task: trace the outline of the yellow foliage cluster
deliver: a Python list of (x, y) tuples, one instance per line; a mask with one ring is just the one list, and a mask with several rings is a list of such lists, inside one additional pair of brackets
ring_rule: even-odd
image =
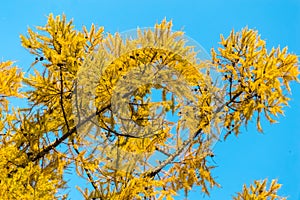
[(61, 164), (52, 163), (55, 165), (50, 167), (48, 166), (42, 169), (41, 167), (35, 163), (28, 161), (27, 154), (16, 148), (17, 147), (12, 145), (8, 145), (0, 148), (0, 156), (1, 160), (0, 165), (0, 188), (0, 195), (1, 199), (22, 199), (26, 200), (37, 199), (54, 199), (57, 194), (58, 189), (62, 187), (64, 183), (62, 180), (62, 170), (59, 170)]
[(267, 52), (266, 42), (262, 40), (256, 31), (246, 28), (239, 32), (232, 31), (226, 40), (221, 34), (221, 46), (217, 54), (213, 48), (212, 51), (213, 61), (218, 68), (218, 71), (223, 74), (223, 79), (227, 84), (226, 90), (229, 97), (227, 101), (224, 105), (226, 110), (228, 111), (224, 120), (224, 126), (238, 134), (239, 127), (250, 120), (254, 114), (257, 118), (257, 129), (262, 132), (262, 128), (260, 124), (260, 116), (262, 112), (267, 119), (272, 123), (276, 122), (273, 117), (283, 113), (282, 107), (288, 105), (287, 92), (290, 92), (289, 81), (298, 81), (299, 70), (298, 67), (298, 56), (287, 53), (287, 47), (281, 50), (279, 48)]
[(262, 181), (254, 181), (254, 184), (247, 188), (245, 184), (243, 187), (243, 191), (238, 193), (237, 197), (232, 198), (235, 200), (260, 200), (264, 199), (277, 200), (286, 200), (286, 198), (278, 196), (277, 194), (277, 190), (280, 189), (281, 186), (282, 185), (277, 183), (277, 180), (272, 180), (271, 184), (270, 185), (268, 190), (267, 188), (267, 181), (266, 179)]
[[(65, 16), (55, 17), (51, 14), (46, 25), (42, 27), (37, 27), (38, 33), (29, 28), (27, 36), (21, 35), (22, 45), (36, 58), (32, 65), (35, 70), (26, 77), (10, 62), (0, 62), (0, 139), (0, 199), (66, 199), (67, 195), (64, 189), (67, 185), (64, 174), (75, 165), (76, 175), (88, 181), (91, 186), (78, 186), (85, 199), (173, 199), (180, 191), (184, 191), (186, 196), (196, 186), (200, 186), (203, 193), (209, 195), (209, 189), (219, 185), (214, 179), (211, 171), (214, 167), (209, 165), (208, 159), (213, 156), (212, 145), (214, 136), (218, 136), (218, 127), (226, 127), (229, 132), (233, 131), (238, 134), (240, 126), (247, 123), (253, 116), (257, 116), (257, 127), (261, 132), (260, 115), (262, 111), (270, 122), (274, 122), (274, 116), (284, 113), (281, 108), (289, 102), (285, 92), (290, 92), (289, 81), (298, 80), (299, 73), (297, 56), (287, 53), (287, 49), (273, 49), (268, 54), (265, 43), (254, 30), (245, 29), (236, 33), (232, 32), (228, 38), (221, 37), (221, 46), (218, 51), (212, 50), (213, 61), (199, 62), (193, 48), (186, 45), (183, 31), (172, 32), (172, 23), (165, 20), (155, 26), (154, 30), (137, 30), (137, 37), (133, 39), (124, 39), (119, 33), (103, 35), (104, 29), (92, 25), (89, 31), (84, 26), (82, 31), (76, 31), (71, 21), (67, 21)], [(265, 190), (266, 183), (255, 182), (255, 186), (243, 190), (236, 199), (251, 199), (254, 194), (256, 198), (276, 197), (277, 183), (272, 181), (269, 191)], [(20, 109), (9, 108), (9, 97), (27, 97), (28, 107)], [(225, 85), (221, 88), (213, 82), (209, 72), (214, 69), (222, 75)], [(161, 90), (161, 101), (157, 102), (151, 101), (152, 89)], [(167, 114), (178, 117), (176, 122), (166, 118)], [(30, 88), (23, 92), (17, 92), (25, 84)], [(220, 91), (225, 91), (224, 95), (216, 96)]]

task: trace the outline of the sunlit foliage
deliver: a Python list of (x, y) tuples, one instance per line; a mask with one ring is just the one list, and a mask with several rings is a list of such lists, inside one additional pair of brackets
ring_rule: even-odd
[[(289, 82), (298, 80), (298, 57), (287, 53), (287, 48), (268, 51), (265, 44), (256, 31), (246, 28), (239, 32), (232, 31), (228, 38), (221, 37), (220, 47), (217, 51), (212, 49), (212, 60), (200, 61), (192, 46), (187, 45), (182, 31), (172, 31), (172, 23), (164, 20), (153, 29), (137, 30), (136, 38), (124, 38), (119, 34), (105, 34), (102, 27), (98, 28), (93, 24), (89, 30), (84, 26), (81, 31), (75, 30), (72, 21), (67, 21), (66, 17), (49, 15), (47, 25), (36, 27), (37, 32), (29, 28), (27, 35), (21, 35), (21, 43), (35, 58), (26, 76), (10, 62), (0, 62), (0, 104), (1, 118), (0, 129), (1, 133), (0, 152), (0, 199), (66, 199), (68, 195), (66, 188), (68, 184), (64, 176), (69, 171), (86, 180), (90, 185), (77, 185), (85, 199), (172, 199), (182, 191), (187, 195), (195, 187), (205, 194), (209, 195), (210, 189), (218, 185), (212, 174), (213, 167), (209, 161), (214, 155), (211, 145), (221, 136), (227, 137), (231, 132), (239, 134), (240, 127), (247, 124), (254, 116), (257, 121), (257, 129), (261, 131), (261, 112), (272, 124), (278, 114), (283, 114), (283, 107), (288, 105)], [(253, 194), (258, 199), (275, 198), (278, 184), (273, 181), (269, 190), (265, 189), (266, 181), (257, 183), (249, 189), (245, 188), (235, 199), (252, 199)], [(16, 108), (10, 106), (9, 97), (25, 98), (27, 102), (26, 108)], [(160, 91), (160, 101), (153, 101), (152, 96), (153, 90)], [(227, 130), (224, 136), (220, 130), (223, 126)], [(218, 78), (213, 78), (212, 73), (218, 74)]]
[(245, 184), (243, 187), (243, 191), (238, 193), (237, 197), (232, 198), (235, 200), (260, 200), (264, 199), (277, 200), (286, 200), (286, 198), (278, 196), (277, 194), (278, 188), (279, 190), (281, 186), (282, 185), (277, 183), (277, 180), (272, 180), (271, 184), (270, 185), (268, 190), (267, 188), (267, 180), (262, 180), (264, 181), (254, 181), (254, 184), (247, 188)]

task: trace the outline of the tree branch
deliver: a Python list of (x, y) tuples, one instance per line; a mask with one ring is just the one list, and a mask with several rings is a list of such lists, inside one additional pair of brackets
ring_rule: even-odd
[(199, 130), (194, 133), (194, 136), (189, 138), (188, 140), (184, 141), (181, 147), (177, 149), (177, 151), (172, 154), (164, 161), (158, 166), (151, 170), (150, 170), (147, 172), (145, 174), (146, 177), (153, 177), (159, 173), (165, 166), (169, 164), (186, 148), (194, 139), (198, 135), (202, 132), (202, 131), (201, 127)]
[[(51, 144), (45, 148), (33, 157), (31, 159), (32, 162), (36, 161), (47, 154), (50, 151), (55, 148), (59, 145), (70, 136), (77, 131), (77, 126), (78, 128), (82, 126), (89, 121), (94, 117), (98, 115), (107, 109), (111, 106), (109, 103), (108, 105), (99, 110), (98, 110), (94, 113), (89, 116), (85, 119), (81, 121), (75, 126), (72, 128), (68, 127), (68, 125), (67, 124), (68, 132), (63, 135), (59, 138), (58, 138)], [(64, 114), (64, 111), (63, 112)]]

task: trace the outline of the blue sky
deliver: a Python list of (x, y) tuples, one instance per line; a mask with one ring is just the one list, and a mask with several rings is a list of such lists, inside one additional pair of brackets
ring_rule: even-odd
[[(107, 32), (121, 32), (138, 27), (150, 27), (159, 22), (165, 17), (173, 20), (174, 30), (183, 28), (187, 35), (197, 41), (208, 51), (212, 47), (216, 47), (219, 40), (219, 34), (228, 35), (232, 29), (239, 30), (243, 27), (247, 26), (258, 30), (262, 38), (266, 40), (268, 49), (274, 46), (288, 46), (290, 52), (300, 55), (300, 0), (254, 0), (250, 1), (232, 0), (223, 1), (219, 0), (205, 1), (187, 0), (183, 1), (171, 0), (134, 1), (130, 0), (125, 1), (69, 0), (45, 0), (41, 1), (27, 0), (10, 0), (1, 2), (0, 11), (0, 60), (15, 60), (17, 65), (27, 70), (34, 57), (21, 47), (20, 43), (19, 34), (25, 34), (28, 26), (42, 25), (46, 24), (46, 18), (49, 13), (60, 14), (65, 13), (68, 19), (74, 18), (75, 29), (81, 30), (82, 25), (90, 26), (93, 22), (99, 26), (104, 26)], [(237, 137), (229, 137), (227, 141), (217, 143), (214, 148), (216, 155), (213, 160), (218, 167), (214, 171), (214, 175), (222, 187), (213, 189), (210, 198), (204, 196), (198, 192), (194, 192), (190, 195), (189, 199), (231, 199), (232, 195), (241, 190), (244, 183), (248, 185), (256, 179), (277, 178), (283, 185), (280, 191), (280, 195), (289, 196), (291, 200), (300, 200), (300, 194), (300, 152), (300, 141), (299, 137), (300, 121), (300, 84), (292, 84), (292, 99), (289, 107), (285, 109), (285, 116), (279, 117), (280, 123), (271, 125), (264, 123), (264, 134), (258, 134), (252, 124)], [(72, 191), (70, 199), (78, 199), (78, 193)]]

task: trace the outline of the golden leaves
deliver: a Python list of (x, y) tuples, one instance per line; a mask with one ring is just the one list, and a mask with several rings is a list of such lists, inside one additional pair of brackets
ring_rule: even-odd
[(5, 131), (7, 132), (5, 133), (2, 132), (4, 128), (4, 127), (8, 125), (5, 123), (11, 124), (15, 117), (9, 113), (13, 108), (9, 108), (10, 103), (8, 98), (13, 97), (23, 98), (23, 94), (18, 90), (21, 88), (22, 84), (23, 74), (17, 67), (13, 67), (13, 62), (9, 61), (5, 62), (0, 62), (0, 133), (4, 135), (2, 139), (9, 137), (9, 131)]
[(21, 86), (23, 75), (23, 73), (16, 67), (12, 67), (13, 62), (9, 61), (5, 62), (0, 62), (0, 113), (2, 113), (2, 109), (3, 107), (5, 111), (8, 111), (8, 102), (7, 97), (22, 97), (22, 93), (19, 93), (19, 89)]
[[(233, 131), (237, 134), (241, 126), (256, 116), (258, 130), (262, 131), (260, 114), (263, 113), (270, 122), (274, 122), (273, 117), (283, 113), (282, 109), (289, 101), (284, 91), (290, 92), (290, 82), (298, 79), (297, 56), (287, 53), (287, 49), (273, 49), (268, 53), (265, 43), (255, 31), (246, 28), (236, 34), (233, 30), (227, 39), (221, 36), (221, 46), (218, 53), (212, 49), (213, 61), (226, 84), (224, 88), (217, 88), (217, 84), (212, 83), (210, 74), (211, 64), (206, 62), (200, 63), (192, 46), (187, 46), (182, 31), (172, 32), (172, 23), (165, 20), (155, 26), (154, 30), (137, 30), (137, 38), (124, 40), (119, 34), (103, 36), (103, 28), (97, 28), (93, 24), (89, 31), (84, 26), (82, 32), (74, 30), (72, 20), (68, 22), (65, 16), (54, 17), (51, 13), (45, 26), (36, 28), (40, 33), (28, 28), (28, 36), (20, 35), (23, 46), (36, 56), (33, 65), (41, 67), (23, 81), (31, 88), (26, 93), (30, 106), (24, 109), (16, 111), (12, 110), (12, 114), (5, 116), (7, 124), (0, 124), (0, 129), (8, 128), (1, 140), (0, 159), (0, 196), (9, 199), (14, 195), (22, 199), (58, 199), (57, 191), (64, 187), (63, 175), (70, 163), (74, 163), (79, 177), (87, 178), (93, 187), (92, 191), (81, 189), (84, 198), (121, 199), (172, 199), (181, 189), (187, 194), (195, 186), (200, 186), (204, 194), (209, 194), (209, 188), (218, 185), (213, 178), (207, 159), (212, 156), (211, 147), (212, 130), (221, 124), (229, 131)], [(21, 87), (22, 75), (10, 62), (0, 63), (0, 104), (7, 112), (9, 104), (5, 97), (14, 96), (20, 97), (17, 90)], [(245, 188), (238, 198), (261, 197), (268, 195), (275, 198), (279, 184), (272, 182), (269, 190), (265, 190), (266, 182), (257, 182), (249, 189)], [(151, 102), (152, 89), (161, 90), (161, 102)], [(167, 112), (179, 115), (176, 123), (165, 118)], [(126, 106), (113, 107), (113, 103), (127, 97), (127, 101), (119, 101)], [(214, 94), (224, 92), (224, 100)], [(87, 119), (77, 117), (82, 113), (88, 115)], [(151, 161), (151, 156), (162, 159)], [(185, 129), (190, 129), (189, 134), (184, 135)], [(162, 116), (162, 121), (152, 122)]]
[[(228, 38), (221, 37), (221, 47), (218, 49), (219, 53), (218, 55), (213, 48), (212, 50), (213, 61), (218, 68), (218, 71), (223, 74), (223, 79), (227, 83), (226, 90), (229, 97), (226, 106), (231, 114), (227, 114), (225, 118), (224, 125), (230, 130), (229, 125), (233, 124), (235, 133), (238, 134), (238, 129), (244, 121), (245, 125), (253, 116), (256, 111), (259, 116), (262, 111), (271, 123), (275, 122), (273, 115), (283, 114), (282, 107), (288, 105), (288, 99), (286, 92), (290, 92), (289, 82), (298, 80), (299, 71), (298, 66), (298, 59), (296, 55), (287, 53), (287, 48), (281, 49), (273, 49), (268, 54), (265, 41), (260, 38), (256, 31), (246, 28), (239, 32), (232, 31)], [(262, 131), (260, 124), (260, 118), (258, 116), (257, 124), (258, 131)]]
[[(21, 110), (10, 110), (4, 119), (1, 111), (1, 130), (5, 127), (5, 133), (1, 133), (1, 152), (0, 154), (2, 163), (0, 163), (2, 169), (8, 171), (2, 171), (0, 197), (6, 199), (54, 199), (58, 197), (58, 189), (63, 188), (62, 174), (65, 173), (65, 169), (69, 164), (70, 160), (66, 160), (66, 155), (54, 149), (58, 144), (58, 139), (62, 140), (61, 135), (69, 131), (68, 128), (74, 128), (74, 122), (72, 114), (71, 101), (71, 96), (74, 91), (74, 82), (77, 71), (83, 60), (91, 51), (95, 50), (101, 41), (103, 29), (97, 29), (92, 24), (92, 29), (89, 33), (84, 26), (84, 33), (75, 31), (71, 21), (67, 23), (66, 16), (53, 18), (50, 14), (46, 26), (36, 28), (43, 33), (38, 33), (29, 28), (27, 36), (20, 35), (23, 46), (36, 56), (32, 66), (41, 63), (42, 68), (34, 71), (34, 75), (31, 75), (27, 78), (23, 79), (23, 74), (15, 67), (11, 67), (12, 62), (6, 62), (0, 63), (0, 102), (6, 111), (8, 111), (8, 102), (6, 98), (11, 96), (22, 97), (22, 93), (18, 93), (22, 80), (31, 87), (24, 95), (28, 97), (29, 107)], [(90, 163), (86, 165), (88, 170), (93, 170), (94, 166)], [(66, 117), (63, 116), (62, 110), (65, 111)]]
[[(95, 175), (99, 178), (100, 195), (107, 193), (106, 199), (112, 198), (108, 196), (113, 194), (108, 183), (107, 172), (113, 176), (117, 194), (113, 198), (133, 198), (133, 197), (122, 196), (129, 184), (139, 179), (150, 178), (157, 181), (159, 175), (164, 186), (159, 198), (166, 198), (170, 199), (173, 194), (182, 189), (188, 189), (197, 184), (201, 186), (207, 182), (214, 186), (214, 181), (209, 172), (210, 168), (202, 166), (201, 170), (203, 181), (193, 180), (192, 167), (189, 183), (184, 183), (185, 187), (171, 187), (172, 184), (179, 184), (183, 176), (177, 180), (175, 171), (172, 177), (168, 176), (170, 169), (164, 169), (166, 165), (171, 164), (176, 157), (181, 157), (183, 149), (189, 145), (196, 130), (203, 129), (205, 133), (210, 134), (209, 126), (213, 110), (211, 106), (213, 98), (209, 91), (213, 88), (210, 78), (205, 74), (210, 66), (206, 63), (199, 64), (191, 47), (185, 45), (184, 39), (182, 38), (183, 32), (171, 32), (171, 23), (164, 21), (159, 25), (155, 26), (155, 30), (137, 30), (137, 38), (124, 40), (118, 33), (114, 35), (108, 34), (96, 52), (90, 56), (90, 60), (86, 60), (79, 72), (79, 80), (83, 85), (81, 94), (88, 94), (87, 89), (91, 93), (95, 92), (95, 99), (91, 99), (97, 110), (104, 110), (97, 117), (97, 128), (105, 130), (105, 134), (96, 135), (104, 140), (96, 140), (93, 146), (98, 146), (94, 151), (102, 155), (105, 151), (103, 159), (95, 157), (94, 160), (99, 160), (102, 166), (101, 172)], [(183, 111), (177, 124), (165, 119), (165, 113), (169, 111), (174, 114), (180, 110)], [(177, 125), (178, 133), (185, 129), (191, 128), (188, 141), (182, 134), (176, 138), (172, 133), (172, 127)], [(160, 102), (151, 102), (151, 96), (152, 89), (162, 90)], [(157, 160), (153, 167), (150, 157), (155, 157), (159, 152), (166, 158), (161, 161)], [(125, 195), (135, 195), (134, 198), (152, 197), (139, 188), (140, 193)], [(85, 114), (89, 104), (85, 100), (85, 96), (79, 96), (84, 97), (80, 102)], [(81, 141), (87, 143), (95, 139), (92, 134)], [(154, 110), (160, 107), (163, 112), (157, 112), (153, 116)], [(162, 168), (152, 172), (156, 165)], [(160, 188), (154, 186), (153, 190), (157, 192)], [(177, 102), (182, 95), (182, 103)], [(197, 159), (191, 156), (190, 160)], [(135, 188), (129, 189), (134, 192)], [(162, 117), (161, 121), (156, 119)], [(184, 104), (191, 104), (189, 107)], [(114, 170), (114, 174), (109, 173)], [(83, 193), (88, 196), (88, 192)], [(197, 109), (192, 110), (193, 106)], [(137, 182), (134, 187), (138, 186)]]
[(250, 185), (251, 186), (247, 188), (245, 184), (243, 187), (243, 190), (237, 194), (237, 197), (232, 198), (235, 200), (259, 200), (263, 199), (280, 200), (285, 200), (286, 198), (278, 196), (277, 194), (277, 190), (281, 187), (281, 184), (279, 184), (278, 185), (277, 180), (272, 180), (272, 182), (270, 184), (269, 189), (267, 189), (267, 179), (266, 179), (262, 181), (254, 181), (254, 184)]
[(17, 149), (15, 146), (11, 145), (4, 146), (2, 145), (0, 149), (0, 181), (0, 195), (1, 199), (16, 199), (14, 198), (23, 199), (54, 199), (58, 188), (64, 183), (61, 178), (62, 172), (50, 172), (46, 170), (48, 169), (43, 169), (38, 165), (34, 163), (26, 161), (27, 157), (25, 153)]
[[(171, 173), (170, 178), (172, 182), (170, 180), (171, 188), (176, 191), (183, 189), (187, 197), (189, 191), (191, 191), (194, 186), (200, 186), (202, 190), (205, 194), (209, 195), (208, 187), (220, 186), (219, 185), (212, 176), (210, 171), (213, 167), (207, 166), (206, 161), (207, 157), (211, 156), (211, 152), (209, 149), (209, 142), (200, 142), (200, 146), (196, 149), (193, 149), (193, 145), (198, 144), (195, 142), (188, 147), (189, 150), (185, 153), (184, 157), (180, 162), (176, 162), (171, 168), (169, 172)], [(171, 176), (174, 174), (179, 174), (175, 176)]]

